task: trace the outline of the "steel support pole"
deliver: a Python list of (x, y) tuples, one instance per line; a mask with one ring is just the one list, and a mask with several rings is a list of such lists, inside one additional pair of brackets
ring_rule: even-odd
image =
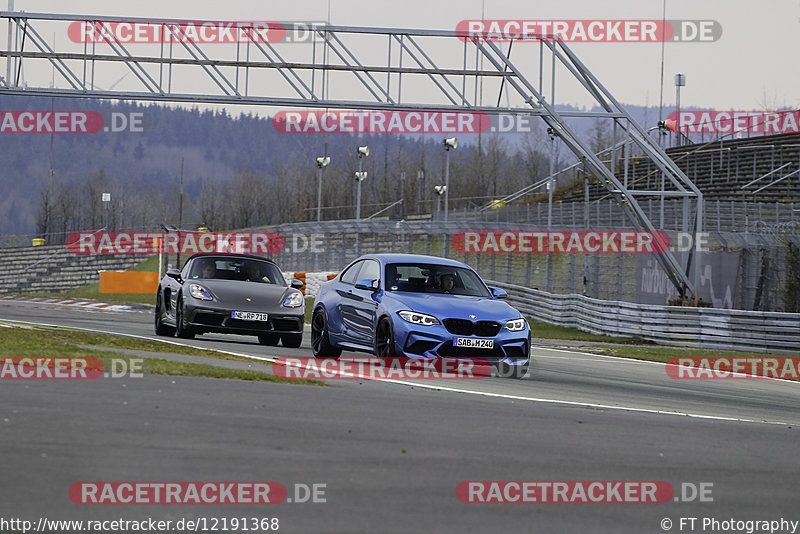
[(444, 222), (447, 223), (448, 222), (449, 202), (449, 177), (450, 155), (450, 150), (448, 147), (446, 150), (446, 157), (445, 180), (445, 189), (444, 193), (445, 199), (444, 207), (445, 211), (444, 216)]
[(323, 167), (319, 165), (318, 170), (318, 191), (317, 214), (317, 219), (316, 217), (317, 222), (321, 222), (321, 206), (322, 184), (322, 177)]
[[(11, 66), (12, 62), (12, 58), (10, 56), (6, 58), (6, 83), (9, 87), (13, 86), (12, 79), (12, 70)], [(8, 41), (7, 50), (10, 51), (12, 50), (12, 32), (13, 26), (12, 21), (9, 17), (8, 24)], [(8, 0), (8, 11), (10, 12), (14, 11), (14, 0)]]
[(360, 214), (361, 212), (361, 187), (362, 177), (363, 159), (359, 156), (359, 171), (357, 177), (357, 195), (356, 218), (357, 222), (360, 222), (361, 218)]

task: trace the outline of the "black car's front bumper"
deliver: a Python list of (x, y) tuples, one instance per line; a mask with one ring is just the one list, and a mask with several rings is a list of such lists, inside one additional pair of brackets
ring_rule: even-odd
[(296, 308), (297, 312), (292, 313), (288, 308), (284, 311), (275, 313), (265, 312), (268, 316), (268, 321), (252, 321), (232, 318), (232, 310), (200, 306), (185, 310), (184, 320), (187, 326), (197, 331), (249, 335), (254, 335), (270, 333), (281, 334), (303, 334), (305, 315), (303, 308)]

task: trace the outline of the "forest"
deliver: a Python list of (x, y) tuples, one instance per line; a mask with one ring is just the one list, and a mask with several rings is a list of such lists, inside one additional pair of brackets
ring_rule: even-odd
[[(45, 238), (49, 244), (63, 242), (69, 233), (80, 230), (151, 230), (164, 223), (188, 229), (200, 226), (223, 230), (316, 219), (318, 156), (329, 155), (332, 161), (323, 171), (322, 219), (355, 218), (357, 146), (368, 145), (372, 153), (362, 163), (369, 176), (362, 184), (362, 216), (367, 216), (402, 198), (404, 202), (383, 214), (398, 218), (430, 213), (437, 208), (434, 186), (444, 184), (445, 158), (441, 135), (379, 135), (282, 133), (273, 125), (272, 118), (210, 106), (185, 108), (165, 104), (4, 96), (0, 98), (0, 114), (24, 111), (93, 111), (103, 116), (105, 127), (94, 133), (17, 133), (0, 130), (0, 181), (3, 193), (0, 203), (0, 234)], [(552, 156), (554, 168), (573, 163), (575, 158), (547, 136), (540, 120), (527, 132), (459, 136), (459, 148), (450, 152), (450, 208), (476, 207), (549, 175)], [(591, 128), (593, 148), (598, 150), (609, 145), (609, 129), (603, 124), (577, 126)], [(118, 116), (139, 118), (138, 128), (118, 128)]]

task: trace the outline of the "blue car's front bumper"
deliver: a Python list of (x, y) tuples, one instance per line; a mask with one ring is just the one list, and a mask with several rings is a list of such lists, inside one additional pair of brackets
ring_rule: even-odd
[[(438, 358), (482, 360), (492, 363), (502, 363), (514, 366), (528, 364), (530, 357), (530, 331), (529, 327), (517, 332), (511, 332), (502, 327), (495, 336), (460, 335), (452, 333), (442, 324), (427, 326), (415, 325), (398, 318), (394, 322), (395, 353), (401, 357), (430, 359)], [(492, 339), (494, 343), (492, 349), (456, 347), (455, 338), (469, 338)]]

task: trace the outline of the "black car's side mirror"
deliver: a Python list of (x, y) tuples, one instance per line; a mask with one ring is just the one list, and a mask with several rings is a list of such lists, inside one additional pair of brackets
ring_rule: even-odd
[(502, 289), (496, 287), (492, 287), (490, 286), (489, 288), (491, 291), (493, 297), (499, 299), (504, 299), (508, 297), (508, 295), (506, 291)]
[(177, 269), (173, 268), (169, 268), (166, 272), (166, 275), (180, 282), (182, 281), (181, 276), (181, 271)]
[(298, 289), (302, 288), (305, 284), (300, 280), (295, 278), (291, 280), (290, 285), (293, 289)]
[(379, 281), (376, 279), (361, 279), (355, 284), (355, 288), (358, 289), (372, 291), (377, 291), (379, 287)]

